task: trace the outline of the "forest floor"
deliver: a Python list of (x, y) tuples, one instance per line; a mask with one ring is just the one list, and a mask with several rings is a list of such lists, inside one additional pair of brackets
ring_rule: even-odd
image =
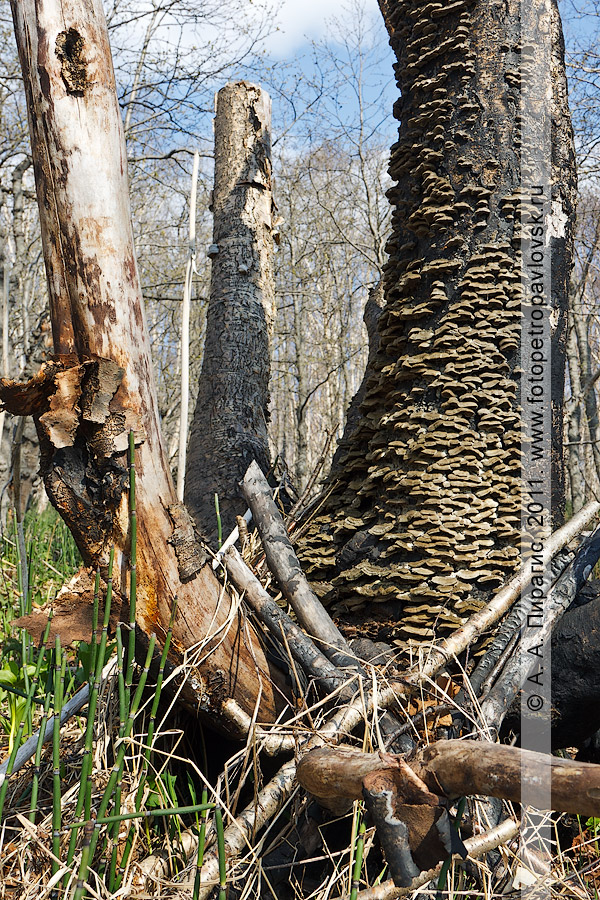
[[(79, 557), (69, 533), (50, 508), (41, 515), (27, 514), (24, 530), (27, 567), (21, 565), (16, 524), (8, 525), (0, 542), (0, 762), (5, 768), (13, 747), (23, 743), (88, 684), (99, 688), (91, 704), (87, 702), (44, 746), (37, 740), (34, 755), (0, 786), (0, 900), (95, 897), (204, 897), (259, 898), (383, 898), (392, 896), (385, 859), (374, 828), (365, 815), (362, 800), (343, 802), (335, 812), (323, 810), (296, 783), (265, 824), (255, 829), (236, 859), (229, 858), (228, 828), (264, 799), (306, 734), (316, 734), (332, 711), (301, 676), (295, 684), (297, 718), (267, 732), (251, 729), (245, 746), (215, 735), (178, 707), (171, 691), (161, 691), (161, 675), (138, 666), (128, 676), (125, 650), (128, 635), (103, 634), (100, 622), (94, 643), (52, 648), (43, 656), (23, 629), (14, 629), (13, 619), (49, 602), (79, 566)], [(519, 887), (533, 882), (550, 897), (598, 898), (600, 894), (600, 819), (561, 814), (547, 819), (553, 848), (550, 870), (542, 879), (519, 860), (516, 840), (504, 841), (495, 857), (454, 861), (418, 890), (418, 896), (487, 898), (517, 894)], [(420, 719), (418, 740), (428, 743), (445, 727), (455, 691), (446, 679), (437, 679), (407, 711), (408, 720)], [(365, 705), (364, 726), (353, 744), (362, 751), (377, 751), (384, 746), (375, 711)], [(469, 800), (459, 823), (464, 840), (485, 829), (483, 804)], [(96, 830), (83, 827), (94, 812), (108, 821)], [(202, 881), (212, 861), (218, 874), (214, 889)], [(258, 558), (257, 545), (247, 548), (246, 557), (252, 565)], [(272, 743), (278, 739), (283, 752), (273, 756)], [(379, 672), (379, 687), (385, 688), (386, 672)]]

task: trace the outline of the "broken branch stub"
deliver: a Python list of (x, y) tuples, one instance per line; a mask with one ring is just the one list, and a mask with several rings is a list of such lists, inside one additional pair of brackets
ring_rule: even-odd
[(65, 0), (59, 5), (49, 0), (12, 0), (12, 10), (26, 93), (56, 359), (25, 387), (4, 382), (0, 394), (5, 406), (18, 414), (33, 413), (40, 438), (42, 472), (49, 496), (73, 533), (86, 564), (105, 566), (110, 545), (115, 547), (115, 590), (125, 597), (129, 530), (127, 491), (127, 448), (130, 429), (135, 433), (137, 476), (137, 624), (144, 634), (166, 635), (174, 599), (178, 599), (170, 662), (177, 666), (187, 657), (189, 674), (181, 696), (219, 724), (222, 701), (232, 696), (247, 713), (253, 714), (257, 695), (261, 698), (259, 717), (271, 722), (285, 704), (252, 625), (244, 620), (212, 572), (189, 557), (188, 529), (181, 515), (168, 513), (178, 502), (161, 436), (156, 391), (130, 218), (126, 153), (105, 19), (101, 0)]

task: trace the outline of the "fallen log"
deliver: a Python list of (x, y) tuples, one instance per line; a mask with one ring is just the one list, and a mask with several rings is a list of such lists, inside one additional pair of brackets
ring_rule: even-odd
[(466, 795), (488, 796), (519, 802), (524, 789), (531, 803), (537, 796), (543, 803), (548, 795), (548, 785), (551, 789), (552, 809), (589, 816), (600, 816), (600, 765), (584, 763), (488, 742), (451, 740), (435, 742), (417, 752), (405, 762), (391, 754), (364, 754), (349, 748), (321, 748), (305, 755), (299, 763), (297, 776), (300, 783), (316, 797), (362, 799), (364, 777), (376, 771), (401, 773), (401, 779), (419, 779), (429, 792), (439, 798), (453, 799)]

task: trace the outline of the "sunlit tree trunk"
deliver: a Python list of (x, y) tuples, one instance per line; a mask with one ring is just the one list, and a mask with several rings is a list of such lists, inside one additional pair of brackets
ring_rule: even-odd
[[(130, 534), (128, 515), (127, 446), (130, 429), (135, 435), (138, 480), (137, 621), (141, 635), (165, 635), (175, 597), (179, 600), (171, 660), (177, 664), (188, 647), (202, 648), (193, 676), (187, 680), (183, 691), (189, 702), (219, 722), (222, 701), (233, 695), (251, 714), (260, 693), (261, 717), (272, 718), (278, 703), (263, 652), (253, 629), (233, 606), (195, 542), (188, 513), (177, 501), (162, 441), (148, 338), (132, 237), (125, 145), (101, 0), (14, 0), (12, 7), (26, 93), (52, 321), (55, 357), (27, 386), (3, 383), (2, 396), (11, 412), (35, 416), (41, 447), (41, 467), (49, 497), (70, 528), (87, 565), (100, 565), (104, 575), (110, 546), (116, 547), (116, 598), (125, 599)], [(90, 600), (89, 581), (82, 572), (71, 589), (83, 603)]]

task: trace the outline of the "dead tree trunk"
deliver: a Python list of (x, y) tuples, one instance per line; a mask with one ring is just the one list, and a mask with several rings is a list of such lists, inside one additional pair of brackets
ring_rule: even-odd
[[(298, 548), (309, 578), (322, 585), (323, 596), (344, 623), (405, 647), (449, 633), (484, 603), (518, 566), (521, 532), (521, 420), (518, 387), (520, 368), (521, 297), (520, 213), (524, 202), (518, 156), (521, 54), (518, 4), (465, 0), (433, 6), (424, 0), (379, 0), (397, 60), (395, 71), (401, 95), (393, 110), (401, 124), (388, 169), (396, 184), (387, 192), (394, 207), (384, 282), (386, 305), (379, 319), (379, 349), (371, 365), (359, 424), (343, 446), (327, 497)], [(572, 253), (572, 216), (576, 190), (572, 136), (568, 116), (560, 19), (553, 3), (554, 108), (543, 111), (553, 119), (552, 205), (544, 225), (552, 240), (553, 405), (555, 430), (561, 437), (559, 408), (563, 389), (566, 288)], [(555, 441), (553, 478), (560, 494), (562, 462)]]
[[(126, 153), (105, 20), (101, 0), (13, 0), (12, 8), (26, 92), (56, 356), (26, 386), (4, 382), (1, 398), (13, 413), (35, 415), (42, 455), (41, 467), (49, 497), (71, 529), (86, 564), (105, 567), (110, 546), (116, 546), (116, 595), (126, 595), (129, 542), (126, 455), (129, 430), (135, 433), (138, 478), (137, 623), (142, 633), (164, 635), (176, 595), (179, 603), (174, 632), (172, 662), (179, 663), (186, 648), (201, 648), (193, 678), (187, 678), (183, 696), (217, 721), (222, 701), (232, 695), (251, 714), (260, 695), (260, 718), (271, 719), (280, 705), (259, 640), (249, 623), (243, 620), (198, 550), (187, 511), (178, 504), (161, 436), (148, 336), (134, 250), (130, 217)], [(89, 599), (89, 580), (81, 575), (71, 590), (82, 604)]]
[(244, 81), (228, 84), (218, 92), (215, 125), (215, 171), (213, 201), (214, 222), (213, 243), (209, 251), (212, 261), (211, 290), (202, 371), (188, 450), (185, 499), (201, 531), (214, 540), (216, 534), (215, 497), (218, 493), (223, 529), (229, 532), (246, 508), (238, 486), (253, 459), (266, 471), (270, 468), (267, 430), (270, 364), (270, 339), (274, 323), (273, 245), (271, 231), (272, 207), (271, 182), (271, 100), (264, 90)]

